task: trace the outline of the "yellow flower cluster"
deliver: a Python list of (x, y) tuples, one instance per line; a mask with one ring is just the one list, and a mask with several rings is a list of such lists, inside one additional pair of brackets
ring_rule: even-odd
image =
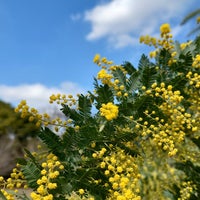
[(105, 58), (106, 57), (101, 58), (100, 54), (96, 54), (93, 59), (93, 62), (99, 65), (99, 66), (104, 65), (109, 65), (113, 64), (113, 61), (110, 61)]
[(183, 182), (181, 186), (180, 194), (180, 198), (177, 199), (179, 200), (189, 200), (191, 196), (191, 194), (193, 191), (194, 186), (193, 186), (192, 182), (188, 181), (189, 182)]
[(165, 152), (159, 150), (159, 147), (155, 146), (153, 140), (149, 138), (148, 144), (145, 140), (142, 143), (141, 153), (145, 154), (145, 156), (137, 157), (138, 161), (138, 165), (140, 170), (141, 177), (140, 181), (141, 185), (141, 196), (148, 200), (155, 199), (164, 200), (168, 200), (167, 196), (165, 196), (163, 192), (166, 188), (170, 191), (172, 188), (173, 190), (173, 184), (180, 185), (180, 180), (178, 176), (177, 175), (181, 176), (181, 178), (185, 179), (184, 173), (183, 173), (179, 170), (178, 170), (171, 164), (172, 160), (171, 157), (167, 158)]
[[(177, 145), (184, 141), (185, 137), (185, 133), (186, 129), (190, 129), (194, 131), (196, 130), (196, 126), (194, 126), (195, 120), (191, 118), (191, 114), (187, 113), (184, 108), (179, 103), (183, 100), (183, 96), (181, 96), (180, 91), (173, 91), (173, 87), (170, 85), (167, 86), (163, 83), (160, 84), (154, 83), (151, 90), (146, 90), (146, 94), (151, 95), (155, 97), (160, 97), (164, 100), (160, 107), (164, 114), (168, 116), (168, 120), (166, 121), (155, 116), (155, 111), (149, 114), (145, 113), (153, 119), (158, 122), (157, 126), (153, 125), (147, 126), (144, 126), (142, 134), (144, 136), (149, 135), (147, 134), (152, 134), (154, 142), (164, 150), (167, 151), (169, 156), (175, 156), (178, 150)], [(148, 123), (144, 122), (144, 125)]]
[[(103, 147), (99, 152), (95, 153), (92, 154), (92, 157), (95, 158), (102, 158), (107, 150), (107, 149)], [(94, 149), (94, 144), (96, 143), (92, 143), (91, 145)]]
[[(68, 120), (64, 120), (64, 121), (59, 117), (54, 118), (56, 119), (51, 119), (51, 117), (46, 113), (40, 114), (38, 110), (34, 108), (30, 108), (25, 100), (22, 100), (16, 108), (15, 107), (15, 112), (19, 112), (21, 113), (21, 117), (24, 118), (28, 117), (30, 122), (35, 122), (36, 126), (39, 127), (42, 125), (46, 126), (50, 125), (54, 125), (55, 127), (55, 131), (58, 131), (60, 127), (66, 127), (66, 125), (71, 124), (72, 121), (70, 119)], [(60, 97), (59, 93), (58, 95), (53, 95), (50, 97), (50, 101), (58, 101), (60, 100), (56, 99)], [(69, 99), (71, 96), (72, 95), (69, 95)], [(75, 100), (72, 99), (73, 103)]]
[[(11, 175), (10, 173), (10, 177), (5, 180), (4, 179), (3, 177), (0, 177), (0, 186), (4, 186), (2, 187), (9, 189), (20, 188), (22, 187), (27, 188), (27, 185), (25, 180), (24, 177), (23, 173), (17, 168), (17, 167), (13, 169)], [(19, 166), (18, 164), (17, 166)]]
[(200, 54), (197, 54), (193, 60), (192, 67), (199, 69), (200, 67)]
[(100, 163), (100, 167), (104, 170), (105, 175), (109, 177), (109, 183), (105, 183), (105, 187), (110, 187), (109, 191), (110, 193), (108, 200), (140, 200), (141, 198), (139, 195), (140, 191), (139, 186), (140, 173), (139, 175), (138, 167), (135, 161), (135, 158), (130, 155), (128, 155), (123, 151), (125, 150), (118, 149), (110, 153), (110, 155), (103, 157), (103, 161)]
[(200, 101), (199, 92), (197, 88), (196, 91), (195, 91), (191, 89), (190, 89), (186, 92), (190, 95), (192, 95), (190, 99), (189, 99), (191, 103), (190, 109), (196, 113), (196, 117), (198, 124), (197, 126), (199, 127), (200, 123)]
[[(51, 103), (51, 104), (55, 102), (58, 104), (67, 104), (71, 107), (72, 106), (76, 106), (77, 100), (73, 97), (74, 96), (70, 94), (68, 95), (57, 93), (59, 94), (52, 94), (49, 98), (49, 103)], [(79, 95), (80, 94), (77, 94), (77, 98)]]
[(108, 84), (108, 86), (111, 82), (111, 80), (113, 77), (111, 74), (107, 73), (107, 71), (105, 69), (101, 69), (98, 74), (97, 77), (97, 79), (101, 80), (103, 84)]
[(190, 72), (187, 73), (186, 78), (188, 78), (190, 80), (189, 83), (189, 84), (194, 86), (196, 88), (200, 88), (200, 75), (198, 73), (194, 73), (190, 71)]
[[(150, 46), (154, 46), (155, 48), (162, 47), (168, 50), (170, 50), (174, 48), (173, 40), (170, 38), (172, 38), (172, 34), (169, 33), (171, 32), (170, 25), (168, 24), (164, 24), (160, 26), (161, 38), (162, 39), (157, 39), (153, 37), (148, 36), (150, 35), (145, 36), (141, 36), (140, 39), (140, 43), (143, 43)], [(149, 52), (151, 53), (149, 54), (151, 58), (155, 57), (157, 55), (158, 49), (154, 50), (156, 51)]]
[(144, 36), (141, 36), (139, 40), (141, 44), (142, 43), (143, 43), (150, 46), (154, 46), (156, 49), (158, 47), (158, 43), (157, 39), (148, 35)]
[(161, 36), (162, 36), (171, 32), (170, 25), (166, 23), (164, 25), (163, 23), (160, 27)]
[(15, 199), (14, 195), (9, 193), (3, 189), (0, 190), (1, 191), (4, 196), (5, 196), (6, 200), (15, 200)]
[[(119, 79), (115, 79), (112, 85), (112, 87), (114, 90), (117, 97), (122, 97), (120, 96), (124, 97), (128, 97), (128, 92), (126, 90), (125, 85), (124, 87), (123, 83), (120, 82)], [(126, 71), (122, 70), (123, 73), (126, 74)], [(121, 68), (120, 69), (121, 71)]]
[[(12, 200), (16, 199), (13, 197), (15, 196), (19, 193), (18, 192), (17, 188), (25, 188), (25, 190), (28, 186), (25, 179), (23, 174), (18, 167), (19, 166), (17, 163), (17, 167), (13, 169), (11, 175), (10, 173), (10, 177), (5, 180), (1, 175), (0, 178), (0, 187), (2, 188), (1, 191), (8, 200)], [(14, 194), (13, 192), (9, 192), (13, 190), (14, 190)]]
[[(104, 173), (108, 178), (108, 182), (105, 183), (104, 186), (109, 188), (109, 195), (108, 200), (141, 200), (141, 197), (139, 195), (140, 191), (139, 182), (140, 178), (140, 174), (136, 163), (136, 159), (132, 156), (125, 153), (124, 150), (118, 149), (113, 150), (108, 154), (110, 155), (106, 155), (104, 154), (108, 151), (107, 150), (106, 148), (102, 148), (99, 152), (93, 153), (92, 157), (96, 159), (102, 159), (102, 162), (100, 162), (99, 166), (102, 170), (103, 168)], [(94, 180), (94, 184), (102, 184), (102, 180)], [(112, 150), (113, 145), (109, 145), (109, 146)]]
[(184, 49), (192, 43), (192, 41), (187, 41), (189, 42), (183, 43), (180, 44), (180, 48), (183, 50)]
[(106, 104), (102, 104), (102, 108), (101, 106), (100, 111), (101, 116), (103, 116), (109, 121), (110, 121), (117, 118), (118, 116), (118, 111), (119, 113), (118, 106), (114, 105), (112, 102), (110, 102)]
[(53, 190), (57, 188), (57, 183), (53, 181), (60, 175), (60, 170), (64, 170), (64, 166), (58, 160), (57, 156), (53, 155), (55, 154), (50, 153), (47, 157), (47, 161), (42, 163), (41, 165), (42, 167), (41, 174), (41, 178), (37, 180), (38, 187), (36, 191), (31, 193), (31, 198), (34, 200), (42, 200), (40, 199), (47, 200), (53, 200), (53, 196), (50, 192), (50, 190)]
[(113, 72), (114, 72), (118, 69), (119, 69), (126, 75), (127, 72), (125, 70), (122, 66), (115, 65), (114, 66), (112, 61), (108, 61), (104, 56), (102, 59), (98, 53), (94, 58), (94, 62), (98, 64), (102, 69), (98, 72), (97, 77), (97, 79), (101, 81), (103, 84), (107, 84), (108, 86), (114, 88), (112, 89), (116, 92), (116, 96), (120, 97), (121, 96), (127, 97), (128, 95), (128, 94), (125, 90), (125, 86), (121, 83), (120, 82), (118, 79), (114, 80), (113, 77)]
[(100, 62), (100, 55), (98, 54), (97, 53), (93, 59), (93, 62), (97, 64)]
[[(40, 126), (42, 121), (47, 121), (51, 118), (50, 117), (46, 112), (44, 115), (39, 114), (38, 110), (34, 108), (30, 108), (27, 104), (26, 100), (22, 100), (15, 109), (15, 112), (19, 112), (21, 113), (21, 117), (24, 118), (29, 117), (29, 121), (32, 122), (34, 121), (35, 122), (37, 127), (39, 127)], [(47, 125), (49, 124), (44, 124)]]

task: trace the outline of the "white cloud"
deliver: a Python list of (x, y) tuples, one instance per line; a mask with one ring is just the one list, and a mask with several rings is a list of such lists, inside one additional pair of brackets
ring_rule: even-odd
[[(92, 9), (85, 12), (84, 17), (85, 20), (91, 23), (91, 30), (87, 37), (88, 40), (94, 40), (102, 38), (106, 38), (116, 47), (121, 47), (136, 44), (140, 35), (148, 34), (153, 35), (157, 33), (159, 29), (159, 26), (163, 23), (171, 23), (173, 24), (172, 28), (180, 23), (183, 18), (187, 13), (185, 13), (189, 7), (194, 6), (197, 0), (183, 0), (179, 1), (169, 0), (139, 0), (113, 0), (106, 3), (100, 4), (96, 6)], [(175, 26), (174, 23), (178, 23)]]
[(76, 84), (71, 82), (64, 82), (58, 87), (48, 87), (44, 85), (38, 83), (34, 84), (24, 84), (16, 86), (0, 85), (0, 99), (6, 102), (10, 103), (14, 106), (16, 106), (20, 101), (24, 99), (27, 100), (28, 105), (32, 107), (36, 108), (40, 110), (44, 110), (48, 108), (49, 108), (49, 97), (53, 94), (57, 94), (59, 93), (68, 95), (69, 94), (75, 95), (79, 93), (83, 93), (86, 91), (80, 87)]

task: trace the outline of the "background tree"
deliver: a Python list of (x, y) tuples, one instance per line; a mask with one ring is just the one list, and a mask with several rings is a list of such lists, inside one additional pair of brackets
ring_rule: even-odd
[(27, 117), (23, 119), (20, 117), (20, 113), (15, 113), (14, 108), (9, 104), (2, 101), (0, 101), (0, 136), (7, 134), (14, 134), (17, 139), (23, 140), (31, 136), (31, 137), (35, 137), (38, 130), (39, 129), (35, 126), (34, 122), (30, 123)]
[(20, 113), (15, 113), (14, 108), (9, 104), (2, 101), (0, 101), (0, 175), (2, 175), (7, 176), (15, 165), (15, 158), (23, 156), (23, 148), (32, 145), (31, 149), (34, 149), (36, 145), (33, 145), (38, 143), (38, 139), (36, 139), (37, 131), (38, 133), (39, 128), (35, 126), (34, 122), (29, 122), (28, 117), (27, 117), (23, 119), (20, 117)]

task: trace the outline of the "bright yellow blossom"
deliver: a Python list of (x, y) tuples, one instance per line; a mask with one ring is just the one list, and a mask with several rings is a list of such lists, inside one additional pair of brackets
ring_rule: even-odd
[(102, 104), (102, 107), (100, 109), (101, 116), (103, 116), (109, 121), (117, 118), (118, 117), (118, 113), (119, 111), (117, 106), (110, 102), (106, 104)]
[(160, 31), (162, 36), (165, 34), (167, 34), (171, 32), (170, 27), (171, 26), (167, 23), (163, 24), (160, 26)]
[(96, 54), (93, 60), (93, 62), (98, 64), (100, 60), (100, 55), (98, 54)]

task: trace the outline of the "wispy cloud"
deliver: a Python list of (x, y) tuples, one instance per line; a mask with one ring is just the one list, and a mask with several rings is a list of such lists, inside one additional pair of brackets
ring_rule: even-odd
[[(172, 28), (178, 26), (185, 15), (187, 14), (188, 8), (194, 7), (195, 3), (197, 3), (197, 0), (183, 0), (179, 1), (167, 0), (139, 0), (141, 1), (133, 0), (113, 0), (108, 2), (99, 4), (90, 10), (86, 11), (83, 18), (91, 24), (91, 31), (88, 33), (87, 38), (89, 40), (94, 40), (98, 39), (105, 38), (110, 42), (116, 47), (123, 47), (128, 45), (132, 45), (136, 44), (140, 35), (148, 34), (155, 35), (158, 31), (159, 26), (163, 23), (172, 23)], [(178, 30), (178, 28), (175, 29)]]
[(6, 102), (10, 103), (14, 106), (16, 106), (20, 101), (24, 99), (27, 100), (28, 105), (29, 105), (36, 108), (40, 110), (45, 110), (43, 109), (49, 108), (49, 97), (53, 94), (57, 94), (59, 93), (68, 95), (69, 94), (75, 95), (79, 93), (84, 93), (85, 91), (84, 89), (79, 86), (75, 83), (69, 82), (62, 82), (59, 87), (48, 87), (44, 85), (38, 83), (36, 84), (24, 84), (16, 86), (0, 85), (0, 99)]
[(71, 14), (70, 17), (72, 20), (72, 21), (76, 21), (81, 19), (82, 16), (81, 13), (77, 13), (75, 14)]

